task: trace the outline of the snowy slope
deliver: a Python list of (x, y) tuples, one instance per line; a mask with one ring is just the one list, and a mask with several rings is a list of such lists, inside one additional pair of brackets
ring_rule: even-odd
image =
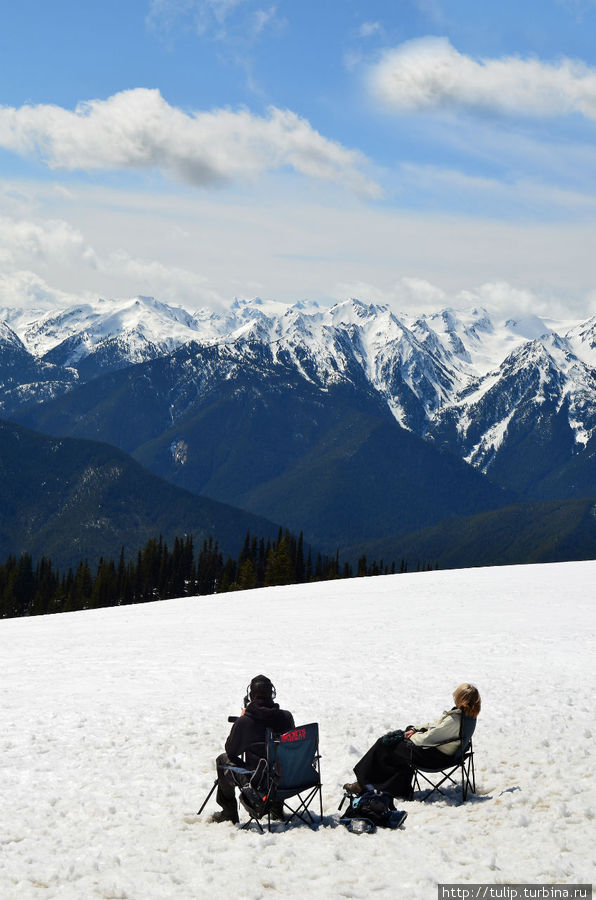
[(512, 352), (527, 342), (548, 334), (551, 330), (545, 322), (537, 317), (525, 318), (518, 320), (509, 319), (504, 323), (495, 323), (484, 308), (467, 309), (446, 309), (436, 313), (422, 316), (413, 324), (413, 331), (417, 334), (432, 332), (449, 355), (455, 368), (461, 373), (463, 382), (467, 376), (481, 378), (496, 367)]
[[(524, 396), (524, 427), (535, 431), (552, 399), (555, 416), (564, 406), (563, 419), (554, 427), (562, 443), (568, 442), (571, 454), (582, 451), (594, 433), (596, 418), (596, 316), (576, 325), (530, 316), (498, 322), (484, 308), (448, 309), (416, 317), (399, 315), (384, 306), (349, 299), (328, 308), (302, 301), (291, 307), (270, 300), (236, 300), (225, 312), (189, 312), (146, 296), (117, 301), (100, 300), (44, 314), (3, 310), (0, 314), (34, 357), (61, 367), (76, 367), (80, 381), (88, 381), (99, 374), (169, 354), (190, 341), (226, 346), (218, 376), (227, 380), (255, 355), (270, 354), (273, 365), (292, 369), (323, 392), (336, 383), (356, 384), (376, 393), (404, 428), (437, 441), (487, 473), (508, 439), (519, 440), (520, 416), (515, 420), (521, 384), (533, 383)], [(39, 398), (26, 387), (32, 378), (23, 379), (22, 403)]]
[(448, 442), (465, 459), (485, 472), (489, 470), (496, 453), (505, 446), (509, 435), (515, 435), (514, 427), (518, 422), (529, 423), (538, 421), (548, 407), (550, 418), (565, 409), (565, 425), (575, 445), (585, 445), (596, 429), (596, 371), (574, 354), (570, 340), (549, 332), (542, 337), (519, 345), (501, 364), (498, 369), (475, 380), (448, 405), (438, 412), (429, 426), (429, 433), (435, 436), (447, 437)]
[[(2, 771), (0, 813), (0, 894), (5, 900), (106, 898), (198, 900), (240, 897), (252, 900), (268, 897), (432, 898), (438, 883), (593, 882), (594, 656), (593, 588), (596, 562), (423, 573), (269, 589), (217, 598), (199, 598), (0, 623)], [(302, 826), (265, 836), (196, 818), (196, 813), (213, 780), (213, 761), (228, 734), (227, 714), (237, 713), (247, 680), (261, 670), (273, 677), (281, 703), (294, 711), (298, 722), (320, 721), (325, 820), (317, 834)], [(450, 705), (452, 688), (465, 679), (478, 683), (484, 702), (475, 737), (478, 795), (461, 806), (453, 798), (403, 804), (410, 814), (403, 830), (356, 837), (335, 824), (341, 784), (352, 776), (351, 767), (379, 734), (412, 721), (429, 721)]]
[(24, 402), (42, 402), (60, 395), (69, 389), (76, 382), (77, 374), (74, 370), (67, 370), (39, 360), (30, 354), (16, 332), (5, 323), (0, 322), (0, 416), (5, 414)]
[(592, 368), (596, 368), (596, 315), (586, 321), (570, 329), (566, 334), (566, 336), (576, 355)]
[(15, 332), (5, 323), (0, 321), (0, 345), (4, 345), (4, 347), (8, 347), (14, 350), (21, 351), (25, 349), (23, 343)]
[(94, 303), (87, 303), (57, 312), (51, 312), (28, 324), (25, 329), (24, 340), (28, 347), (35, 355), (42, 356), (73, 337), (84, 338), (78, 353), (74, 353), (63, 364), (75, 364), (81, 356), (105, 341), (118, 337), (130, 339), (131, 361), (135, 362), (144, 344), (148, 342), (160, 347), (164, 353), (183, 343), (196, 337), (197, 330), (193, 317), (182, 309), (169, 306), (153, 298), (140, 296), (135, 298), (118, 301), (101, 299)]

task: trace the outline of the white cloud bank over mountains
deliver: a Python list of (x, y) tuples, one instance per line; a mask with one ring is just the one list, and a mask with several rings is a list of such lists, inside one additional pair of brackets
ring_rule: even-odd
[(370, 84), (374, 95), (386, 107), (405, 112), (452, 108), (487, 111), (510, 115), (548, 117), (578, 113), (591, 120), (596, 120), (596, 70), (581, 61), (563, 58), (554, 63), (511, 56), (498, 59), (475, 59), (457, 51), (446, 37), (426, 37), (406, 42), (385, 52), (370, 72)]
[(223, 304), (223, 299), (200, 273), (175, 265), (168, 265), (158, 260), (136, 257), (122, 248), (103, 254), (89, 244), (80, 230), (63, 220), (55, 219), (30, 220), (0, 215), (0, 306), (17, 306), (23, 308), (58, 305), (96, 296), (98, 292), (90, 288), (67, 292), (53, 282), (60, 270), (77, 269), (87, 274), (84, 280), (91, 285), (96, 281), (131, 284), (138, 288), (138, 293), (151, 290), (168, 302), (181, 301), (209, 305), (216, 309)]
[(266, 117), (255, 116), (246, 110), (219, 109), (207, 112), (186, 112), (168, 104), (157, 89), (137, 88), (120, 92), (104, 100), (97, 99), (79, 103), (74, 111), (48, 104), (0, 107), (0, 146), (24, 156), (39, 156), (52, 168), (92, 170), (157, 169), (167, 176), (198, 186), (209, 186), (228, 181), (252, 180), (261, 173), (288, 167), (305, 176), (337, 183), (365, 196), (378, 196), (380, 188), (360, 171), (366, 161), (364, 155), (324, 137), (305, 120), (291, 111), (270, 107)]

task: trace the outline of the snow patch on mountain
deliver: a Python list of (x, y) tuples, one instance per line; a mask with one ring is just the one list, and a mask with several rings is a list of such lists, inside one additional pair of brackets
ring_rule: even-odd
[(589, 366), (596, 369), (596, 315), (584, 322), (579, 324), (568, 330), (565, 336), (577, 357)]
[(486, 430), (481, 439), (475, 444), (467, 455), (463, 457), (465, 461), (475, 466), (481, 461), (483, 471), (486, 471), (489, 462), (494, 454), (501, 446), (507, 432), (507, 429), (514, 415), (515, 410), (511, 410), (502, 420), (496, 422)]
[(23, 343), (16, 333), (5, 323), (0, 321), (0, 345), (3, 345), (19, 351), (25, 350)]
[(156, 352), (163, 354), (170, 352), (178, 346), (198, 336), (200, 329), (194, 317), (184, 309), (169, 306), (151, 297), (138, 297), (119, 301), (100, 299), (94, 303), (85, 303), (62, 310), (46, 313), (33, 321), (21, 320), (20, 326), (23, 330), (21, 336), (26, 346), (35, 356), (42, 357), (61, 346), (64, 350), (62, 364), (74, 365), (108, 341), (118, 340), (129, 349), (132, 363), (147, 357), (145, 348), (152, 347), (150, 357)]
[(351, 383), (373, 391), (385, 403), (400, 425), (422, 436), (443, 441), (445, 446), (483, 469), (507, 442), (509, 429), (519, 420), (521, 406), (528, 420), (549, 403), (565, 414), (577, 448), (585, 446), (596, 428), (596, 316), (576, 325), (526, 315), (499, 323), (481, 306), (464, 309), (447, 308), (427, 315), (398, 314), (386, 306), (349, 299), (327, 308), (305, 300), (291, 306), (258, 298), (236, 300), (222, 314), (203, 309), (193, 313), (147, 296), (118, 300), (98, 300), (47, 312), (1, 311), (0, 347), (29, 351), (34, 358), (61, 367), (76, 367), (81, 381), (108, 371), (170, 354), (183, 345), (213, 348), (213, 355), (188, 353), (187, 372), (172, 407), (173, 418), (216, 378), (232, 379), (247, 364), (258, 367), (266, 364), (291, 370), (324, 392), (334, 384)]

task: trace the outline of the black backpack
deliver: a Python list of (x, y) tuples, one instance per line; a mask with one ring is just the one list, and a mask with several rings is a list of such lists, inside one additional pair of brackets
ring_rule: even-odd
[(261, 758), (249, 782), (240, 787), (239, 796), (240, 803), (253, 818), (260, 819), (269, 811), (271, 800), (274, 799), (276, 779), (267, 780), (267, 761)]
[(350, 831), (357, 833), (366, 832), (373, 833), (377, 827), (396, 829), (404, 822), (407, 816), (407, 812), (395, 808), (393, 799), (388, 793), (372, 789), (364, 792), (359, 796), (351, 797), (347, 808), (340, 820)]

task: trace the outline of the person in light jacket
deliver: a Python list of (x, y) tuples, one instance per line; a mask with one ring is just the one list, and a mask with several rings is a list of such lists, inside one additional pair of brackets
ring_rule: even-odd
[(415, 765), (446, 766), (451, 762), (460, 745), (459, 739), (462, 714), (476, 718), (481, 710), (481, 700), (478, 690), (473, 684), (464, 683), (453, 692), (454, 708), (444, 712), (436, 722), (418, 726), (408, 725), (404, 731), (391, 732), (378, 739), (354, 767), (356, 782), (344, 784), (344, 789), (353, 795), (359, 795), (369, 786), (385, 791), (394, 797), (410, 799), (413, 773)]

